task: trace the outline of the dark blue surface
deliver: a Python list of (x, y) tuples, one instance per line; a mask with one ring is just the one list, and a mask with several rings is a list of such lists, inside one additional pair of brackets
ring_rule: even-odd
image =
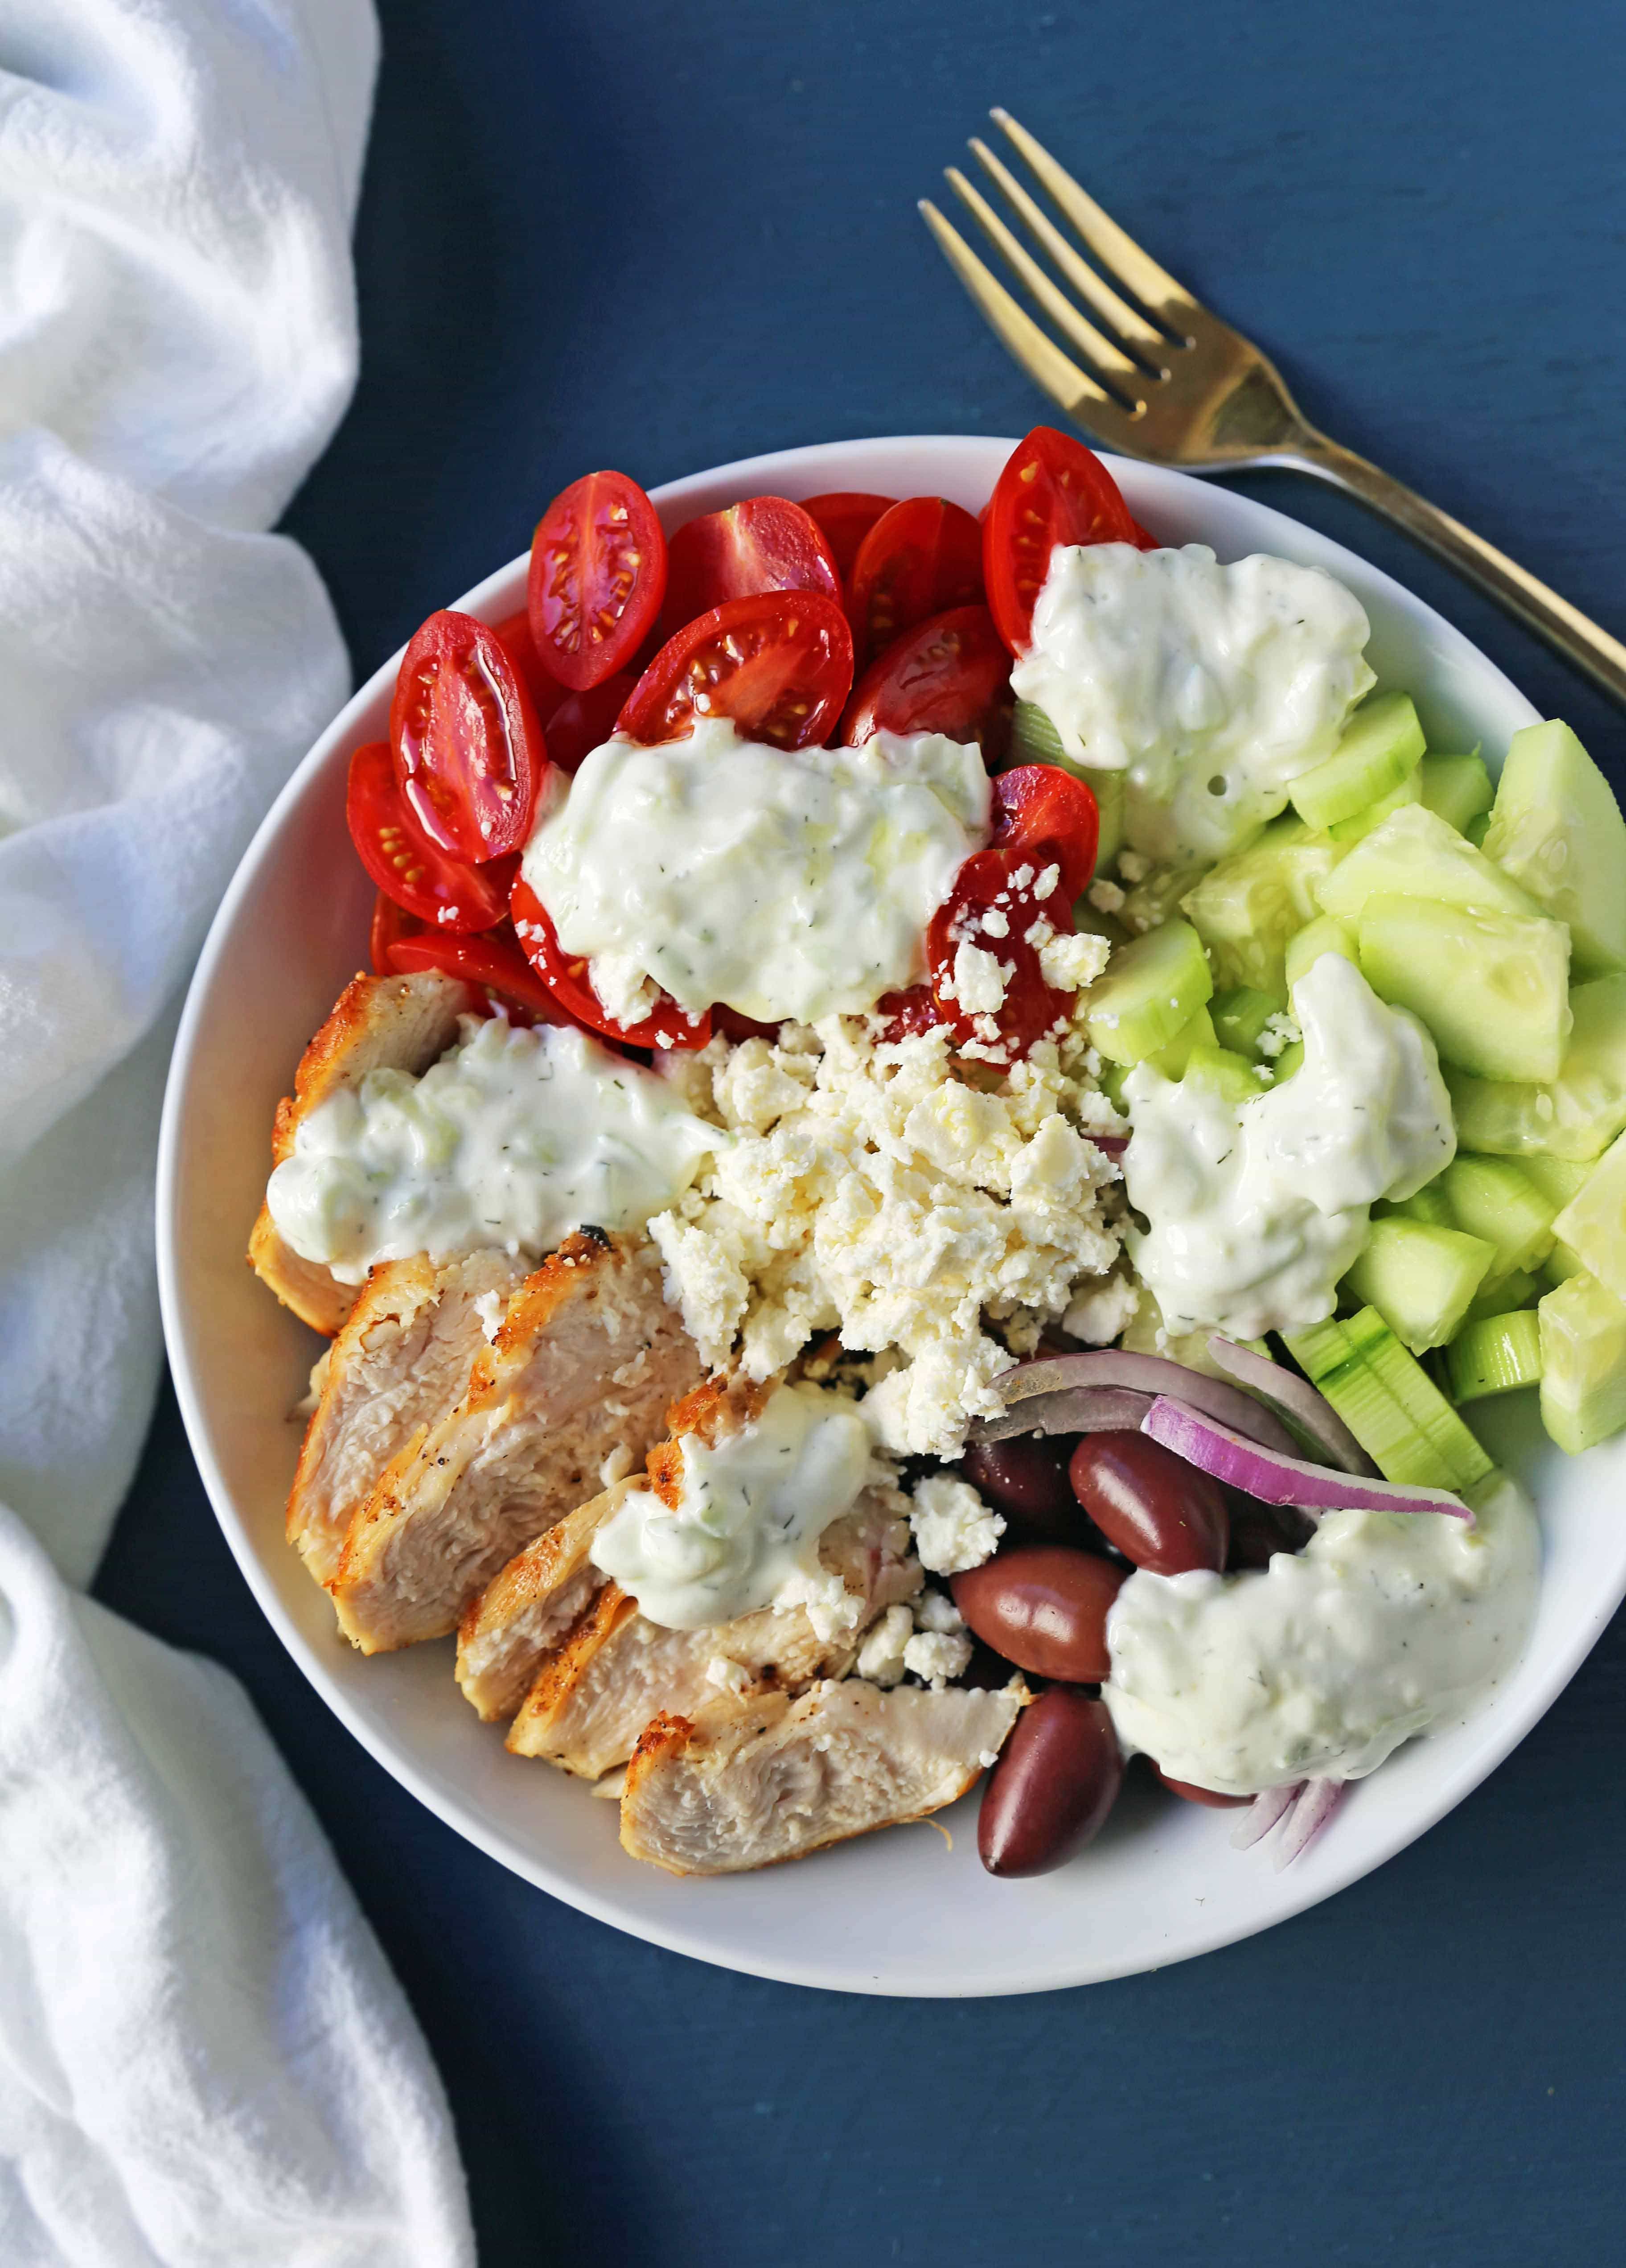
[[(772, 7), (674, 0), (383, 0), (386, 56), (358, 238), (365, 367), (351, 416), (289, 518), (333, 588), (362, 675), (423, 617), (524, 546), (540, 505), (570, 476), (608, 461), (651, 482), (780, 445), (879, 431), (1023, 431), (1041, 410), (931, 249), (913, 209), (996, 100), (1016, 110), (1173, 270), (1278, 357), (1313, 415), (1626, 633), (1622, 17), (1601, 0), (1511, 5), (1254, 5)], [(1598, 2264), (1622, 2257), (1626, 1829), (1618, 1794), (1626, 1632), (1617, 1625), (1547, 1719), (1483, 1791), (1383, 1872), (1299, 1920), (1202, 1962), (1078, 1993), (959, 2005), (873, 2002), (760, 1984), (642, 1947), (544, 1898), (462, 1845), (365, 1758), (283, 1654), (229, 1561), (166, 1397), (98, 1591), (155, 1631), (224, 1659), (241, 1675), (323, 1822), (414, 2001), (448, 2083), (472, 2183), (484, 2268), (565, 2261), (657, 2268), (972, 2264), (1393, 2262), (1409, 2268)], [(1362, 513), (1306, 482), (1264, 475), (1249, 490), (1350, 542), (1439, 606), (1618, 769), (1623, 720), (1488, 607)]]

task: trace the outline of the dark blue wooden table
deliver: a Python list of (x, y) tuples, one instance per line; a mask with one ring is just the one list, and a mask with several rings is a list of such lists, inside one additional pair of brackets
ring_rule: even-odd
[[(739, 0), (383, 0), (386, 59), (357, 239), (364, 370), (350, 416), (288, 519), (327, 578), (364, 675), (423, 616), (524, 547), (541, 504), (579, 471), (612, 462), (651, 482), (770, 446), (873, 432), (1022, 432), (1041, 405), (982, 329), (924, 237), (914, 207), (1000, 100), (1049, 142), (1168, 266), (1278, 357), (1313, 416), (1490, 536), (1615, 631), (1626, 633), (1626, 175), (1622, 167), (1622, 18), (1606, 0), (1320, 0), (904, 7), (840, 0), (802, 10)], [(1468, 1803), (1380, 1874), (1288, 1926), (1196, 1964), (1091, 1990), (1000, 2003), (885, 2003), (755, 1983), (636, 1944), (531, 1890), (455, 1838), (362, 1754), (283, 1655), (227, 1557), (167, 1397), (98, 1588), (109, 1603), (239, 1674), (320, 1817), (416, 2006), (447, 2083), (470, 2176), (485, 2268), (580, 2260), (601, 2268), (881, 2268), (881, 2264), (1392, 2263), (1409, 2268), (1589, 2268), (1626, 2255), (1621, 2098), (1626, 2027), (1626, 1816), (1618, 1800), (1626, 1632), (1617, 1624), (1542, 1726)], [(1249, 488), (1371, 556), (1441, 608), (1619, 770), (1626, 720), (1401, 539), (1310, 482), (1273, 475)]]

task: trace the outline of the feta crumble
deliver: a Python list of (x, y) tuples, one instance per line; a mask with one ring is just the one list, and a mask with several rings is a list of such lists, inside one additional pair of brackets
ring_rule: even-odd
[(1275, 1060), (1290, 1046), (1303, 1038), (1300, 1027), (1291, 1012), (1284, 1011), (1267, 1018), (1256, 1042), (1259, 1053), (1268, 1058)]
[(478, 1295), (472, 1303), (484, 1336), (489, 1344), (495, 1342), (504, 1317), (506, 1304), (504, 1295), (495, 1290), (489, 1290)]
[(857, 1657), (856, 1668), (858, 1676), (886, 1688), (897, 1685), (906, 1673), (906, 1649), (912, 1641), (914, 1622), (908, 1604), (896, 1604), (887, 1609), (867, 1634)]
[(1004, 1518), (989, 1507), (973, 1486), (951, 1474), (931, 1474), (916, 1484), (909, 1515), (916, 1551), (923, 1566), (932, 1574), (951, 1574), (973, 1569), (991, 1557), (1006, 1526)]
[(966, 1627), (964, 1618), (950, 1595), (945, 1592), (925, 1591), (915, 1603), (914, 1613), (917, 1628), (927, 1632), (947, 1635), (962, 1631)]
[(963, 1635), (920, 1632), (909, 1638), (903, 1650), (905, 1670), (939, 1689), (949, 1679), (960, 1675), (968, 1664), (973, 1652), (971, 1640)]

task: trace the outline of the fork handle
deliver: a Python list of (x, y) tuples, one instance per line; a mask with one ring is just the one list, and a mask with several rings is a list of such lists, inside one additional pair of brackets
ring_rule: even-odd
[(1626, 646), (1483, 538), (1360, 456), (1311, 430), (1288, 460), (1341, 488), (1397, 525), (1450, 564), (1579, 668), (1620, 704), (1626, 706)]

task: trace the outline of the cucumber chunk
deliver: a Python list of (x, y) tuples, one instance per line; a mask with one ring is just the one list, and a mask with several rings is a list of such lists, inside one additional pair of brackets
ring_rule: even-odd
[(1359, 953), (1357, 939), (1344, 925), (1328, 916), (1321, 916), (1291, 937), (1284, 950), (1284, 974), (1289, 991), (1324, 953), (1332, 952), (1359, 966)]
[[(1207, 1008), (1200, 1009), (1169, 1043), (1141, 1059), (1175, 1082), (1183, 1078), (1193, 1053), (1198, 1048), (1217, 1046), (1215, 1029)], [(1116, 1108), (1124, 1111), (1123, 1084), (1132, 1065), (1107, 1063), (1103, 1065), (1099, 1085)]]
[(1181, 909), (1211, 953), (1221, 984), (1271, 992), (1285, 998), (1284, 954), (1287, 939), (1318, 914), (1317, 887), (1333, 870), (1342, 854), (1325, 836), (1312, 833), (1296, 820), (1279, 820), (1268, 826), (1248, 848), (1219, 862), (1181, 900)]
[(1581, 1190), (1593, 1169), (1585, 1162), (1542, 1155), (1532, 1155), (1519, 1160), (1519, 1169), (1530, 1182), (1560, 1210)]
[(1166, 923), (1175, 913), (1182, 898), (1197, 884), (1208, 869), (1197, 864), (1156, 867), (1129, 890), (1119, 916), (1131, 934), (1142, 935)]
[(1555, 1233), (1578, 1257), (1583, 1267), (1618, 1299), (1626, 1301), (1626, 1137), (1618, 1138), (1592, 1171), (1582, 1188), (1558, 1214), (1554, 1223)]
[(1374, 1308), (1414, 1355), (1452, 1340), (1495, 1258), (1494, 1247), (1481, 1239), (1449, 1227), (1430, 1226), (1402, 1216), (1373, 1220), (1367, 1244), (1343, 1279), (1344, 1286), (1359, 1303)]
[(1280, 1086), (1293, 1076), (1302, 1064), (1306, 1053), (1304, 1043), (1301, 1039), (1289, 1043), (1269, 1066), (1272, 1071), (1272, 1085)]
[(1257, 1066), (1240, 1055), (1222, 1047), (1199, 1042), (1191, 1048), (1183, 1073), (1185, 1080), (1204, 1085), (1233, 1106), (1258, 1098), (1265, 1088)]
[(1310, 828), (1320, 829), (1348, 819), (1389, 793), (1416, 768), (1424, 753), (1424, 737), (1409, 696), (1393, 692), (1373, 696), (1354, 712), (1333, 755), (1296, 779), (1289, 789), (1290, 802)]
[(1423, 801), (1418, 775), (1415, 771), (1385, 796), (1352, 816), (1331, 826), (1328, 830), (1330, 839), (1345, 851), (1376, 830), (1394, 812), (1408, 805), (1416, 805)]
[(1491, 1244), (1494, 1250), (1493, 1278), (1536, 1267), (1545, 1257), (1552, 1244), (1556, 1206), (1516, 1165), (1508, 1160), (1459, 1153), (1430, 1186), (1438, 1189), (1450, 1206), (1457, 1227)]
[(1419, 769), (1419, 783), (1423, 804), (1460, 833), (1491, 809), (1496, 789), (1477, 750), (1467, 755), (1444, 754), (1425, 755)]
[(1595, 1160), (1626, 1126), (1626, 975), (1614, 975), (1578, 984), (1570, 994), (1573, 1024), (1557, 1079), (1535, 1085), (1481, 1079), (1447, 1066), (1446, 1075), (1460, 1144), (1475, 1152), (1519, 1157), (1543, 1155), (1582, 1162)]
[(1539, 916), (1544, 909), (1437, 814), (1418, 803), (1398, 810), (1349, 852), (1317, 887), (1321, 909), (1354, 928), (1367, 901), (1373, 896), (1403, 895), (1481, 912)]
[(1489, 1276), (1468, 1307), (1463, 1322), (1472, 1323), (1489, 1316), (1500, 1315), (1534, 1305), (1549, 1285), (1544, 1277), (1517, 1270), (1505, 1276)]
[(1446, 1362), (1453, 1392), (1458, 1403), (1495, 1395), (1537, 1383), (1541, 1375), (1540, 1322), (1536, 1311), (1526, 1309), (1484, 1318), (1468, 1325), (1451, 1344)]
[(1344, 1324), (1352, 1345), (1417, 1427), (1438, 1465), (1454, 1476), (1442, 1484), (1461, 1491), (1490, 1470), (1491, 1462), (1475, 1435), (1456, 1415), (1446, 1397), (1415, 1358), (1407, 1351), (1373, 1309), (1365, 1307)]
[(1100, 820), (1095, 872), (1103, 873), (1114, 863), (1122, 847), (1126, 777), (1123, 771), (1093, 769), (1078, 764), (1065, 753), (1058, 732), (1047, 713), (1036, 704), (1018, 700), (1012, 709), (1009, 768), (1043, 762), (1063, 770), (1087, 783), (1095, 796)]
[(1387, 1478), (1461, 1491), (1492, 1470), (1491, 1461), (1420, 1366), (1370, 1306), (1346, 1321), (1325, 1323), (1284, 1337), (1291, 1353), (1346, 1423)]
[(1562, 923), (1514, 914), (1478, 912), (1413, 897), (1379, 895), (1365, 900), (1359, 919), (1359, 966), (1381, 999), (1413, 1010), (1431, 1031), (1441, 1057), (1477, 1076), (1537, 1082), (1556, 1079), (1572, 1021), (1568, 996), (1569, 936)]
[(1626, 1428), (1626, 1307), (1592, 1276), (1581, 1272), (1547, 1294), (1538, 1307), (1541, 1367), (1541, 1416), (1549, 1435), (1565, 1451), (1578, 1454)]
[(1200, 938), (1187, 922), (1172, 919), (1121, 950), (1086, 997), (1086, 1026), (1092, 1043), (1110, 1061), (1126, 1064), (1140, 1061), (1174, 1039), (1213, 995), (1212, 978)]
[(1430, 1226), (1454, 1229), (1459, 1225), (1437, 1177), (1410, 1196), (1402, 1200), (1380, 1199), (1372, 1209), (1374, 1218), (1402, 1217)]
[(1216, 996), (1211, 1004), (1211, 1013), (1218, 1039), (1222, 1045), (1234, 1052), (1250, 1057), (1257, 1055), (1259, 1040), (1270, 1019), (1286, 1010), (1286, 999), (1246, 987), (1232, 989)]
[(1484, 853), (1537, 899), (1545, 909), (1571, 926), (1576, 967), (1585, 976), (1626, 969), (1626, 821), (1606, 778), (1568, 726), (1556, 721), (1525, 728), (1512, 738), (1484, 843)]

